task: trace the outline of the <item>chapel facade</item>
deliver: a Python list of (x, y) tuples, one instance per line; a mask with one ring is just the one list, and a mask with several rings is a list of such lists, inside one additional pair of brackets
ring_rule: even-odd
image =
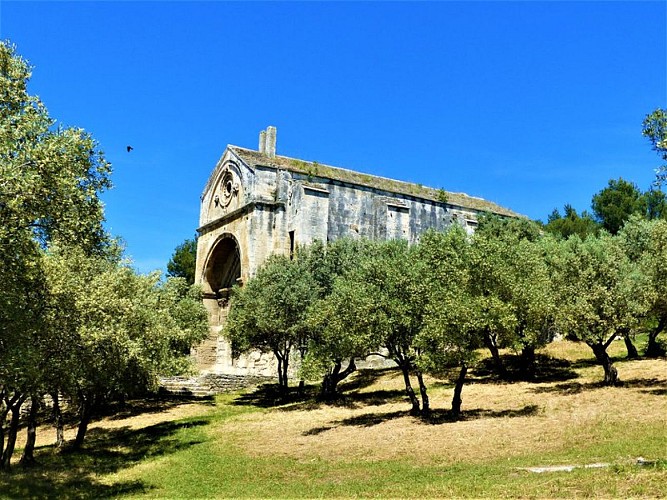
[(421, 234), (428, 229), (443, 230), (452, 224), (459, 224), (473, 232), (479, 215), (486, 212), (512, 217), (518, 214), (494, 203), (461, 193), (454, 193), (284, 156), (276, 155), (276, 127), (269, 127), (260, 133), (258, 151), (229, 145), (217, 163), (203, 191), (201, 202), (197, 249), (196, 282), (202, 286), (210, 323), (210, 337), (194, 349), (192, 354), (199, 370), (205, 373), (223, 373), (243, 375), (274, 375), (275, 371), (272, 356), (255, 353), (233, 360), (230, 346), (221, 333), (229, 308), (231, 290), (234, 285), (241, 285), (254, 275), (259, 266), (273, 253), (291, 255), (298, 246), (306, 245), (316, 240), (329, 242), (341, 237), (377, 239), (403, 239), (417, 243)]

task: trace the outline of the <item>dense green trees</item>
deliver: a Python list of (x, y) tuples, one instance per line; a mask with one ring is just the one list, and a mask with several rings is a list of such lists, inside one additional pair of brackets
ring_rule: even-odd
[(421, 351), (419, 362), (423, 370), (437, 374), (445, 373), (449, 368), (458, 368), (452, 403), (452, 413), (455, 418), (460, 414), (462, 402), (462, 390), (469, 368), (473, 367), (478, 357), (478, 349), (483, 345), (481, 319), (476, 308), (472, 307), (474, 299), (471, 294), (470, 258), (468, 235), (460, 226), (454, 226), (445, 233), (428, 232), (424, 235), (418, 249), (419, 257), (428, 264), (428, 273), (424, 276), (427, 296), (423, 326), (414, 343)]
[(580, 216), (572, 205), (566, 204), (564, 208), (564, 215), (561, 215), (557, 208), (548, 216), (548, 221), (545, 227), (546, 231), (565, 238), (576, 235), (583, 239), (590, 235), (599, 233), (599, 225), (595, 220), (592, 215), (585, 210)]
[[(28, 94), (27, 88), (30, 72), (27, 62), (17, 55), (13, 46), (0, 42), (0, 187), (0, 327), (0, 468), (8, 468), (13, 450), (21, 407), (28, 398), (33, 398), (33, 406), (41, 393), (50, 364), (47, 348), (51, 341), (45, 320), (51, 302), (43, 268), (43, 249), (52, 242), (68, 242), (90, 255), (103, 254), (109, 245), (109, 240), (102, 227), (103, 216), (99, 193), (110, 186), (110, 168), (92, 137), (80, 129), (56, 127), (39, 99)], [(12, 415), (7, 428), (5, 419), (8, 413)]]
[(641, 324), (648, 334), (648, 342), (645, 355), (654, 357), (665, 355), (665, 349), (658, 340), (658, 336), (667, 329), (667, 221), (663, 220), (646, 221), (636, 216), (628, 222), (620, 234), (620, 243), (629, 259), (637, 266), (638, 272), (642, 274), (648, 282), (645, 296), (648, 302), (648, 312)]
[[(47, 281), (54, 306), (49, 309), (47, 323), (57, 328), (50, 337), (58, 343), (48, 350), (57, 357), (57, 365), (49, 373), (58, 373), (47, 386), (48, 392), (66, 395), (78, 405), (80, 414), (79, 427), (74, 446), (78, 448), (82, 444), (90, 418), (95, 409), (105, 402), (138, 395), (157, 387), (158, 376), (179, 373), (183, 368), (189, 346), (203, 339), (208, 331), (206, 315), (197, 292), (181, 278), (172, 278), (161, 284), (157, 273), (147, 276), (137, 275), (128, 265), (102, 257), (90, 257), (71, 247), (65, 251), (54, 249), (45, 258)], [(65, 332), (65, 339), (57, 332)]]
[(661, 158), (664, 163), (656, 168), (656, 184), (660, 185), (667, 180), (667, 111), (659, 108), (646, 116), (643, 122), (643, 128), (642, 132), (644, 136), (648, 138), (652, 145), (653, 149)]
[(192, 239), (187, 239), (182, 243), (176, 247), (172, 256), (167, 264), (167, 275), (170, 277), (177, 277), (184, 278), (189, 285), (194, 284), (195, 280), (196, 264), (197, 242), (196, 238)]
[[(370, 242), (341, 238), (326, 246), (318, 241), (299, 251), (298, 258), (305, 261), (305, 265), (317, 283), (319, 294), (318, 299), (312, 303), (308, 312), (308, 324), (310, 335), (306, 355), (303, 360), (302, 373), (311, 377), (322, 377), (320, 397), (324, 399), (335, 397), (340, 382), (356, 370), (355, 358), (363, 358), (371, 351), (378, 348), (366, 321), (372, 319), (367, 316), (357, 317), (356, 313), (372, 305), (352, 280), (343, 278), (347, 273), (356, 269), (360, 260), (370, 246)], [(349, 308), (347, 304), (356, 304), (355, 308)]]
[(225, 327), (225, 333), (232, 343), (233, 351), (238, 354), (254, 349), (264, 352), (273, 352), (278, 362), (278, 376), (280, 389), (286, 393), (288, 385), (288, 369), (291, 351), (298, 348), (304, 356), (308, 340), (309, 332), (306, 313), (309, 306), (319, 295), (318, 284), (308, 270), (305, 259), (291, 260), (287, 257), (274, 255), (260, 268), (254, 278), (241, 288), (235, 288), (233, 302)]
[(645, 199), (639, 189), (636, 185), (621, 178), (617, 180), (611, 179), (608, 184), (608, 186), (593, 196), (592, 201), (592, 207), (595, 214), (602, 227), (610, 233), (615, 235), (620, 230), (632, 214), (645, 213), (647, 206)]
[(10, 466), (24, 403), (31, 401), (27, 417), (28, 439), (21, 461), (24, 466), (32, 464), (37, 411), (46, 394), (50, 394), (57, 414), (63, 396), (78, 406), (80, 413), (79, 433), (73, 446), (80, 446), (94, 407), (111, 399), (129, 396), (155, 386), (158, 373), (169, 373), (184, 368), (187, 348), (207, 332), (206, 316), (197, 291), (178, 279), (161, 283), (158, 275), (139, 276), (121, 261), (121, 252), (103, 227), (103, 206), (98, 195), (110, 186), (110, 167), (92, 137), (81, 129), (57, 127), (38, 98), (28, 94), (29, 67), (12, 46), (0, 42), (0, 228), (0, 470)]
[(342, 240), (327, 247), (319, 243), (300, 251), (295, 260), (274, 256), (243, 288), (235, 290), (227, 333), (235, 346), (276, 352), (281, 367), (280, 382), (285, 389), (287, 382), (285, 367), (296, 346), (302, 346), (302, 368), (310, 375), (323, 376), (322, 396), (334, 397), (339, 382), (356, 368), (355, 360), (373, 353), (392, 359), (401, 371), (412, 414), (428, 414), (430, 407), (424, 373), (449, 374), (455, 369), (452, 415), (460, 415), (463, 386), (469, 369), (474, 366), (483, 349), (489, 349), (498, 377), (508, 376), (499, 350), (504, 348), (516, 353), (521, 370), (510, 374), (528, 380), (536, 374), (536, 350), (561, 335), (587, 343), (604, 371), (604, 383), (615, 386), (620, 378), (606, 350), (615, 339), (624, 338), (629, 349), (633, 349), (632, 338), (641, 330), (649, 333), (650, 354), (661, 355), (659, 336), (667, 324), (666, 289), (667, 221), (647, 221), (636, 214), (617, 236), (604, 231), (581, 240), (576, 234), (566, 239), (541, 232), (536, 224), (526, 220), (483, 218), (476, 234), (470, 236), (456, 224), (444, 233), (428, 232), (413, 246), (404, 241), (364, 242)]
[(606, 233), (597, 238), (589, 238), (583, 241), (576, 237), (560, 244), (560, 248), (553, 248), (549, 255), (554, 283), (557, 290), (559, 313), (557, 318), (560, 331), (586, 343), (590, 346), (597, 360), (605, 370), (604, 383), (611, 385), (617, 384), (618, 375), (606, 351), (610, 344), (618, 337), (624, 337), (633, 332), (647, 311), (647, 278), (627, 256), (617, 239)]
[(648, 219), (664, 218), (667, 214), (667, 205), (664, 192), (655, 188), (642, 193), (636, 185), (620, 178), (618, 180), (610, 179), (608, 186), (593, 196), (592, 207), (597, 218), (603, 228), (612, 234), (617, 234), (632, 215), (640, 215)]

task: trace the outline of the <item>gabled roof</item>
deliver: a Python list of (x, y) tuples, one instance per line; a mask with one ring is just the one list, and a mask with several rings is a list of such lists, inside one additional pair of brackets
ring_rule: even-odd
[[(420, 185), (362, 173), (342, 168), (277, 155), (271, 158), (257, 151), (230, 145), (229, 149), (251, 168), (261, 166), (281, 169), (309, 176), (329, 179), (427, 200), (442, 201), (442, 194), (441, 190)], [(522, 217), (516, 212), (484, 199), (470, 196), (464, 193), (457, 193), (446, 191), (446, 204), (484, 212), (489, 212), (500, 215), (514, 217)]]

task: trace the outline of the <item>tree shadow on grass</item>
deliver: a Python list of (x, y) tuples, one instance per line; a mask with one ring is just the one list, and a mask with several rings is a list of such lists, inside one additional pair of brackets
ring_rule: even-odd
[(142, 399), (132, 400), (122, 403), (114, 403), (105, 407), (100, 413), (100, 416), (106, 417), (110, 420), (120, 420), (149, 413), (160, 413), (187, 403), (194, 403), (211, 406), (215, 405), (213, 396), (201, 397), (182, 395), (165, 395), (167, 394)]
[[(600, 367), (602, 366), (598, 360), (594, 357), (591, 350), (591, 356), (577, 359), (571, 362), (572, 368), (577, 369), (595, 367)], [(634, 361), (642, 358), (638, 358), (632, 359), (628, 358), (626, 354), (608, 354), (613, 364), (614, 363), (619, 363), (629, 361)]]
[(462, 411), (460, 415), (456, 416), (449, 410), (433, 410), (427, 415), (422, 416), (420, 420), (424, 423), (432, 425), (437, 425), (460, 421), (467, 421), (483, 419), (498, 418), (510, 418), (532, 416), (538, 414), (539, 410), (539, 405), (527, 405), (520, 409), (492, 410), (479, 408), (475, 409), (467, 409)]
[(360, 390), (373, 385), (378, 379), (388, 372), (397, 370), (393, 368), (384, 368), (382, 369), (363, 369), (355, 372), (352, 379), (343, 381), (339, 385), (339, 393), (335, 398), (324, 400), (319, 399), (320, 384), (307, 384), (301, 393), (296, 387), (290, 387), (288, 394), (283, 394), (277, 384), (265, 384), (258, 387), (253, 391), (242, 394), (234, 400), (232, 404), (252, 406), (263, 408), (273, 408), (283, 411), (290, 411), (313, 410), (328, 406), (344, 407), (353, 409), (362, 406), (380, 405), (394, 400), (402, 396), (405, 391), (382, 390), (367, 392), (359, 392)]
[(356, 392), (339, 394), (332, 398), (323, 400), (316, 397), (300, 402), (278, 407), (275, 410), (284, 412), (295, 411), (308, 411), (315, 410), (327, 407), (332, 407), (352, 409), (358, 409), (367, 406), (379, 406), (396, 401), (407, 400), (404, 390), (378, 390), (367, 392)]
[(272, 408), (285, 407), (280, 410), (290, 410), (297, 409), (295, 406), (307, 405), (311, 403), (317, 393), (317, 388), (313, 385), (309, 384), (304, 387), (303, 391), (299, 391), (296, 387), (290, 387), (287, 394), (282, 393), (278, 384), (262, 384), (253, 390), (242, 394), (235, 398), (231, 404), (241, 406), (253, 406), (261, 408)]
[(317, 435), (340, 426), (371, 427), (393, 419), (409, 416), (409, 411), (392, 411), (394, 412), (374, 413), (369, 413), (336, 421), (332, 422), (331, 425), (327, 425), (311, 429), (303, 433), (304, 436), (308, 436)]
[(114, 473), (150, 458), (171, 454), (200, 443), (200, 439), (176, 436), (184, 429), (206, 425), (210, 419), (200, 418), (186, 421), (161, 423), (141, 429), (134, 430), (127, 427), (116, 429), (91, 429), (81, 450), (56, 452), (52, 446), (39, 447), (34, 455), (38, 463), (34, 468), (26, 469), (16, 466), (8, 473), (0, 473), (0, 492), (10, 498), (68, 498), (85, 499), (117, 497), (123, 495), (147, 493), (152, 488), (140, 481), (127, 481), (110, 484), (104, 484), (99, 481), (98, 476)]
[(539, 407), (535, 405), (528, 405), (519, 409), (500, 410), (476, 409), (465, 410), (456, 418), (450, 410), (431, 410), (428, 415), (412, 416), (408, 410), (379, 413), (368, 413), (332, 422), (328, 425), (313, 428), (303, 433), (304, 436), (315, 436), (340, 426), (370, 427), (399, 418), (410, 417), (425, 424), (436, 425), (461, 421), (495, 418), (506, 418), (523, 417), (535, 415), (539, 412)]
[(635, 388), (642, 389), (641, 392), (654, 395), (667, 395), (667, 383), (664, 379), (650, 378), (634, 378), (622, 381), (621, 386), (629, 388)]
[(540, 387), (532, 388), (531, 391), (537, 394), (548, 394), (552, 393), (564, 395), (578, 394), (586, 390), (598, 389), (604, 386), (599, 382), (586, 383), (574, 382), (569, 382), (567, 383), (557, 384), (553, 386)]
[(350, 378), (340, 382), (339, 387), (340, 392), (343, 393), (358, 391), (371, 386), (380, 378), (389, 373), (400, 373), (399, 369), (395, 367), (387, 367), (389, 368), (361, 369), (357, 370)]
[(544, 393), (554, 393), (564, 395), (578, 394), (584, 391), (602, 389), (610, 387), (614, 387), (622, 389), (645, 388), (642, 392), (658, 395), (662, 395), (667, 394), (667, 383), (663, 380), (652, 378), (644, 379), (637, 378), (624, 381), (620, 381), (614, 386), (608, 386), (602, 381), (590, 382), (586, 383), (572, 382), (553, 385), (555, 386), (539, 387), (533, 388), (532, 392), (539, 394)]
[(489, 357), (482, 360), (474, 370), (474, 376), (473, 383), (508, 383), (522, 381), (540, 383), (563, 381), (579, 378), (579, 374), (574, 370), (575, 366), (568, 360), (556, 358), (545, 354), (537, 353), (535, 356), (535, 367), (534, 372), (530, 375), (525, 372), (522, 368), (521, 357), (515, 354), (505, 354), (500, 356), (506, 372), (505, 376), (502, 378), (498, 376), (494, 364), (493, 359)]

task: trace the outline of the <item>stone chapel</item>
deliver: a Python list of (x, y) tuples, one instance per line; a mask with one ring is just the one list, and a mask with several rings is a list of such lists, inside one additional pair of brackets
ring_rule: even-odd
[(231, 348), (220, 334), (228, 311), (231, 288), (236, 284), (241, 285), (250, 278), (271, 253), (292, 254), (298, 246), (308, 244), (318, 239), (326, 243), (340, 237), (379, 239), (401, 238), (415, 243), (426, 229), (442, 230), (452, 224), (460, 224), (472, 233), (477, 223), (478, 215), (487, 212), (510, 217), (519, 216), (515, 212), (488, 201), (461, 193), (454, 193), (276, 154), (276, 127), (269, 127), (260, 133), (258, 150), (228, 145), (215, 167), (202, 193), (197, 248), (196, 280), (203, 288), (205, 305), (210, 317), (210, 337), (192, 351), (197, 367), (204, 373), (224, 373), (242, 375), (275, 375), (272, 356), (253, 354), (232, 360)]

